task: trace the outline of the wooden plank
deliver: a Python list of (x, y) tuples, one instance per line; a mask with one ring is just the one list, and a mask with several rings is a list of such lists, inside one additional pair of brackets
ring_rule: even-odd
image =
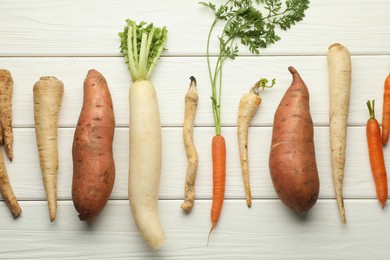
[[(65, 90), (63, 103), (60, 115), (60, 127), (75, 127), (82, 106), (82, 87), (84, 79), (89, 69), (95, 68), (105, 75), (109, 84), (113, 100), (117, 126), (128, 126), (128, 90), (131, 81), (129, 73), (122, 58), (56, 58), (0, 58), (1, 67), (9, 69), (13, 75), (15, 83), (13, 102), (14, 106), (13, 122), (15, 127), (33, 127), (33, 111), (32, 88), (34, 83), (43, 75), (55, 75), (65, 83)], [(298, 69), (309, 88), (311, 96), (310, 104), (313, 120), (316, 125), (328, 125), (328, 77), (326, 57), (287, 56), (289, 57), (245, 57), (239, 58), (233, 63), (226, 64), (223, 82), (224, 86), (222, 101), (222, 122), (224, 126), (236, 126), (238, 104), (241, 96), (261, 77), (277, 78), (277, 85), (272, 89), (268, 89), (261, 93), (263, 100), (258, 113), (253, 120), (252, 126), (272, 126), (274, 112), (280, 100), (287, 88), (291, 83), (291, 76), (287, 70), (288, 66), (293, 65)], [(200, 126), (213, 126), (210, 96), (211, 93), (206, 64), (204, 58), (194, 57), (173, 57), (171, 58), (162, 58), (152, 78), (158, 94), (161, 117), (163, 126), (182, 126), (184, 110), (184, 96), (189, 84), (189, 76), (194, 75), (198, 80), (200, 98), (195, 125)], [(352, 56), (353, 72), (349, 125), (364, 125), (368, 117), (366, 106), (367, 99), (376, 99), (377, 117), (381, 118), (383, 83), (390, 66), (390, 56)]]
[(388, 237), (388, 231), (390, 224), (388, 220), (390, 212), (386, 209), (382, 211), (374, 200), (347, 200), (348, 224), (344, 225), (340, 223), (337, 210), (333, 200), (320, 200), (310, 212), (303, 216), (296, 215), (276, 200), (254, 200), (253, 208), (249, 209), (240, 201), (226, 200), (219, 223), (211, 237), (209, 246), (205, 245), (210, 224), (209, 216), (211, 200), (199, 200), (190, 215), (184, 215), (179, 206), (181, 201), (159, 201), (159, 214), (168, 239), (158, 252), (149, 251), (138, 234), (131, 215), (127, 201), (110, 201), (99, 217), (93, 222), (88, 224), (78, 220), (71, 201), (59, 201), (57, 220), (51, 224), (48, 218), (45, 202), (27, 201), (20, 202), (24, 212), (19, 219), (14, 220), (4, 205), (0, 202), (0, 217), (2, 221), (0, 228), (0, 259), (153, 259), (236, 259), (240, 257), (249, 259), (388, 259), (388, 248), (390, 244)]
[[(170, 0), (165, 0), (163, 5), (157, 0), (131, 1), (119, 0), (95, 3), (91, 0), (80, 2), (75, 0), (69, 1), (55, 1), (43, 0), (31, 2), (27, 2), (20, 0), (2, 0), (2, 14), (0, 18), (0, 35), (0, 56), (119, 56), (119, 38), (116, 34), (124, 28), (126, 17), (138, 21), (143, 21), (153, 22), (160, 26), (165, 25), (169, 28), (168, 52), (164, 55), (173, 56), (204, 55), (208, 31), (213, 19), (213, 14), (206, 8), (199, 5), (197, 0), (189, 2)], [(385, 33), (390, 24), (388, 17), (390, 10), (390, 2), (381, 0), (360, 0), (358, 4), (352, 0), (339, 1), (335, 0), (312, 2), (304, 20), (287, 32), (280, 32), (282, 40), (261, 53), (268, 55), (325, 54), (329, 45), (334, 42), (341, 42), (348, 46), (353, 54), (390, 54), (389, 49), (390, 35)], [(214, 36), (215, 40), (211, 52), (216, 53), (217, 42)], [(248, 51), (242, 51), (241, 54), (248, 54)], [(215, 1), (217, 5), (224, 1)]]
[[(35, 133), (33, 129), (17, 128), (15, 132), (15, 155), (13, 163), (6, 161), (11, 183), (19, 200), (46, 200), (42, 182), (35, 139)], [(345, 198), (375, 198), (375, 190), (368, 159), (364, 127), (349, 127), (348, 132), (348, 141), (345, 180)], [(160, 190), (160, 199), (182, 199), (184, 192), (184, 181), (186, 165), (186, 157), (182, 141), (182, 128), (163, 128), (163, 165)], [(249, 134), (249, 158), (252, 193), (254, 198), (277, 198), (269, 175), (268, 158), (271, 139), (271, 127), (251, 127)], [(199, 153), (199, 166), (196, 185), (196, 193), (198, 199), (210, 199), (212, 190), (211, 141), (214, 132), (214, 128), (202, 127), (194, 130), (194, 139)], [(237, 145), (236, 128), (231, 127), (223, 129), (227, 144), (227, 173), (226, 198), (239, 199), (245, 198)], [(128, 175), (128, 128), (117, 128), (115, 133), (114, 154), (116, 166), (116, 179), (111, 198), (116, 199), (127, 199)], [(58, 198), (62, 200), (71, 198), (72, 168), (72, 160), (71, 153), (74, 130), (73, 128), (59, 129), (59, 159)], [(321, 184), (320, 198), (334, 198), (334, 193), (331, 175), (328, 127), (315, 127), (315, 134), (316, 154)], [(390, 158), (390, 151), (385, 149), (385, 158)]]

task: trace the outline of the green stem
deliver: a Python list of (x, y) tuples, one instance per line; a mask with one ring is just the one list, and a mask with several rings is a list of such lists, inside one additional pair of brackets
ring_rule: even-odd
[[(233, 43), (233, 39), (231, 36), (224, 44), (220, 43), (220, 52), (215, 66), (214, 75), (211, 80), (212, 86), (212, 94), (215, 101), (215, 103), (213, 103), (214, 121), (215, 125), (216, 135), (221, 135), (221, 112), (220, 114), (221, 109), (222, 79), (222, 70), (224, 62), (227, 58), (226, 54), (222, 53), (228, 43), (231, 42), (230, 49)], [(223, 31), (221, 37), (225, 36)], [(217, 92), (217, 83), (219, 87)], [(226, 28), (226, 24), (225, 26), (224, 30)]]
[[(132, 35), (133, 38), (129, 40), (128, 41), (129, 45), (130, 44), (132, 40), (133, 48), (129, 48), (133, 51), (134, 57), (134, 66), (137, 67), (138, 67), (139, 63), (138, 53), (137, 44), (137, 29), (135, 23), (131, 28)], [(130, 27), (129, 29), (129, 34), (130, 32)]]
[(117, 33), (121, 39), (121, 52), (124, 56), (132, 77), (132, 81), (134, 82), (138, 80), (144, 80), (149, 78), (165, 46), (167, 38), (167, 30), (165, 26), (162, 28), (154, 27), (153, 24), (148, 24), (144, 22), (137, 24), (133, 21), (127, 18), (127, 25), (123, 32)]
[(136, 78), (141, 80), (146, 79), (141, 77), (141, 75), (145, 75), (146, 78), (147, 70), (147, 57), (148, 59), (147, 52), (147, 41), (148, 35), (144, 33), (143, 35), (142, 33), (141, 45), (139, 57), (139, 64), (138, 68), (139, 72), (139, 76), (140, 77)]
[(370, 100), (367, 101), (367, 106), (369, 111), (370, 119), (375, 119), (375, 112), (374, 108), (375, 104), (375, 99), (374, 101), (373, 99), (371, 104)]
[(131, 45), (131, 43), (133, 39), (133, 37), (136, 38), (136, 37), (135, 33), (132, 28), (129, 28), (127, 38), (128, 48), (128, 58), (129, 60), (128, 65), (132, 78), (137, 78), (138, 76), (138, 69), (137, 71), (138, 60), (136, 59), (137, 55), (137, 50), (134, 51)]
[(219, 19), (215, 18), (213, 23), (212, 23), (211, 27), (209, 31), (207, 42), (206, 56), (207, 60), (208, 69), (209, 73), (210, 81), (213, 82), (212, 72), (211, 68), (210, 57), (210, 41), (212, 32), (215, 26)]
[[(221, 103), (222, 81), (222, 66), (225, 59), (224, 55), (222, 51), (226, 45), (222, 45), (220, 42), (220, 53), (217, 60), (215, 66), (214, 75), (211, 68), (210, 55), (210, 41), (212, 33), (219, 19), (215, 18), (210, 28), (207, 40), (206, 56), (209, 74), (212, 90), (212, 106), (214, 122), (216, 133), (216, 135), (221, 135), (221, 118), (220, 111)], [(223, 28), (222, 37), (224, 36), (224, 33), (227, 26), (228, 22), (234, 18), (230, 18)], [(223, 5), (226, 6), (233, 0), (229, 0)], [(218, 93), (217, 90), (217, 84), (219, 84)], [(219, 74), (219, 79), (218, 77)]]
[(266, 88), (272, 88), (275, 84), (275, 79), (272, 80), (271, 85), (267, 85), (268, 81), (267, 79), (263, 78), (260, 79), (260, 80), (256, 82), (252, 88), (250, 89), (250, 93), (257, 94), (255, 95), (259, 95), (260, 90), (264, 90)]

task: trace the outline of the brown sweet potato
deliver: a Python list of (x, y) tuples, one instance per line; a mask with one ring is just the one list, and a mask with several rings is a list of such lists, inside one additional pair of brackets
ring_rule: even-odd
[(275, 113), (273, 126), (272, 141), (269, 162), (270, 172), (275, 190), (280, 199), (286, 206), (299, 213), (309, 210), (316, 203), (319, 193), (319, 187), (320, 187), (316, 160), (313, 134), (314, 136), (313, 124), (310, 112), (309, 103), (309, 93), (305, 84), (298, 73), (293, 67), (288, 67), (289, 70), (293, 77), (293, 82), (284, 95)]
[(111, 96), (105, 79), (100, 73), (95, 70), (90, 70), (84, 82), (84, 95), (83, 104), (75, 132), (74, 136), (72, 152), (73, 160), (73, 172), (72, 197), (74, 205), (79, 214), (80, 220), (90, 220), (96, 217), (104, 208), (110, 196), (113, 186), (115, 178), (115, 167), (112, 148), (115, 126), (115, 121)]

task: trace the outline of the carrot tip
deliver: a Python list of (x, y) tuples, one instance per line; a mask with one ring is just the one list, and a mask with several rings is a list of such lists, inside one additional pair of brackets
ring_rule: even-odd
[(212, 232), (216, 225), (216, 223), (215, 223), (213, 224), (212, 225), (212, 226), (210, 230), (208, 235), (207, 246), (209, 245), (210, 236)]
[(386, 202), (381, 202), (382, 209), (384, 209)]

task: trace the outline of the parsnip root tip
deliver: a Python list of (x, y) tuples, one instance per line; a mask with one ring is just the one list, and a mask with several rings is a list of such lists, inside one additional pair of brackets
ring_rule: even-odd
[(22, 211), (22, 210), (19, 205), (18, 201), (14, 202), (13, 202), (11, 206), (11, 204), (9, 205), (11, 212), (12, 215), (14, 219), (16, 219), (21, 215)]
[(332, 49), (334, 47), (342, 47), (343, 45), (339, 43), (335, 43), (331, 44), (328, 48), (328, 50)]
[(248, 208), (251, 208), (252, 202), (251, 204), (251, 199), (249, 198), (247, 198), (247, 204)]

